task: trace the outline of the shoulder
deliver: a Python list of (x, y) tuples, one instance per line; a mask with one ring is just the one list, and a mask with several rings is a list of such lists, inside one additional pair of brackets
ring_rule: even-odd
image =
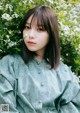
[(13, 55), (7, 55), (0, 59), (0, 75), (5, 77), (6, 78), (10, 80), (10, 79), (14, 79), (15, 77), (15, 70), (16, 66), (15, 68), (15, 62), (17, 66), (18, 62), (20, 62), (20, 60), (22, 60), (20, 56), (21, 55), (15, 54)]
[(67, 83), (71, 82), (75, 83), (73, 82), (78, 82), (78, 80), (77, 76), (73, 71), (72, 73), (71, 67), (70, 67), (62, 62), (61, 61), (57, 69), (56, 70), (57, 75), (59, 79), (63, 82), (63, 80), (65, 84), (67, 81)]
[(0, 59), (0, 72), (3, 71), (9, 71), (13, 69), (13, 71), (16, 67), (17, 69), (17, 66), (23, 64), (21, 63), (25, 63), (24, 62), (19, 54), (15, 54), (11, 55), (7, 55)]
[(0, 70), (2, 69), (6, 69), (4, 68), (9, 65), (14, 61), (14, 57), (11, 55), (7, 55), (3, 57), (0, 59)]
[(5, 64), (5, 66), (11, 63), (14, 63), (16, 59), (17, 61), (20, 60), (21, 60), (21, 56), (18, 54), (14, 54), (12, 55), (7, 55), (1, 58), (0, 60), (0, 64), (4, 64), (3, 65)]

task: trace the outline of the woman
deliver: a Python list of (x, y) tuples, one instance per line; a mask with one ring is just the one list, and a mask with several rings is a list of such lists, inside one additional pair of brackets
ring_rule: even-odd
[(26, 14), (23, 19), (21, 33), (21, 37), (23, 37), (22, 45), (22, 51), (21, 55), (8, 55), (1, 59), (0, 64), (0, 103), (1, 113), (4, 111), (11, 113), (79, 113), (80, 111), (80, 87), (78, 83), (76, 78), (77, 78), (71, 71), (68, 66), (61, 62), (60, 59), (59, 35), (58, 24), (56, 16), (52, 9), (47, 6), (38, 6), (34, 8), (29, 10)]

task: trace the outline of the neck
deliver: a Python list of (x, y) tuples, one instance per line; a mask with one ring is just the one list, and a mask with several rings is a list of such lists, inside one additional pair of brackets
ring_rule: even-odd
[(37, 53), (37, 54), (35, 58), (36, 59), (40, 61), (43, 60), (44, 56), (44, 51), (40, 51), (38, 52)]
[(43, 60), (43, 56), (38, 55), (34, 58), (37, 59), (39, 61)]

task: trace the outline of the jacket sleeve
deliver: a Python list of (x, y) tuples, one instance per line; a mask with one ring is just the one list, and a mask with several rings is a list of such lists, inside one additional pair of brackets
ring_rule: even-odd
[(63, 65), (59, 73), (60, 74), (61, 73), (64, 78), (62, 82), (64, 82), (64, 88), (61, 95), (58, 100), (58, 107), (59, 113), (80, 113), (80, 85), (79, 85), (77, 76), (72, 73), (71, 69), (67, 66), (63, 64)]
[(15, 80), (14, 73), (13, 64), (13, 60), (12, 56), (6, 56), (0, 60), (0, 113), (6, 112), (7, 113), (19, 113), (17, 109), (16, 108), (17, 104), (16, 106), (16, 101), (15, 86)]

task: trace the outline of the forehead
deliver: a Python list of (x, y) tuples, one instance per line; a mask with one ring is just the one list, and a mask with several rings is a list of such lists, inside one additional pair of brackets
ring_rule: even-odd
[(26, 23), (30, 24), (33, 25), (31, 24), (38, 25), (42, 25), (42, 23), (39, 17), (34, 15), (32, 15), (27, 19)]

